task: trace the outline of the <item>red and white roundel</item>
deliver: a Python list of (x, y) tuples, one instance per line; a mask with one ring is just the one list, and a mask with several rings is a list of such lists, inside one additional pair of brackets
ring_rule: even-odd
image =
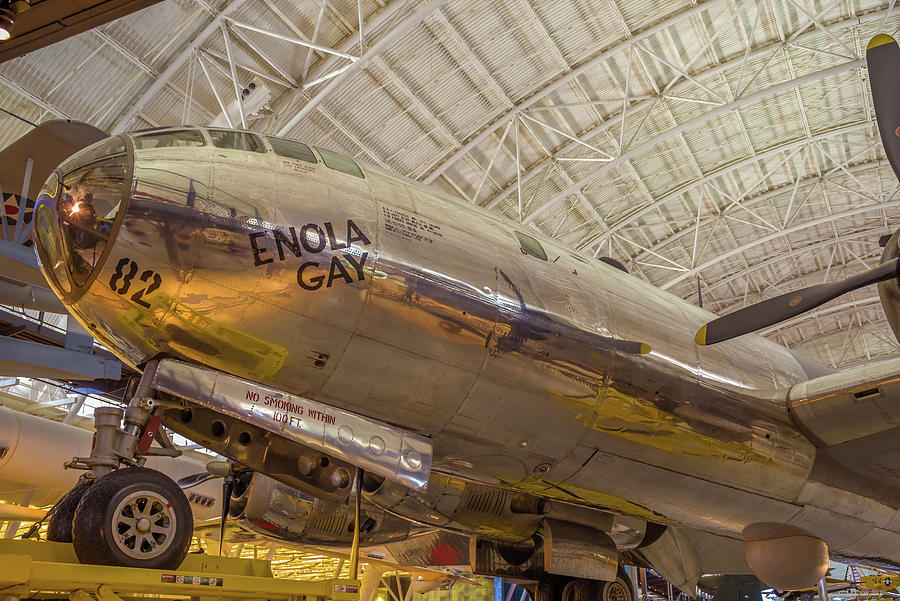
[(900, 137), (900, 126), (898, 126), (895, 130), (895, 134), (896, 136)]

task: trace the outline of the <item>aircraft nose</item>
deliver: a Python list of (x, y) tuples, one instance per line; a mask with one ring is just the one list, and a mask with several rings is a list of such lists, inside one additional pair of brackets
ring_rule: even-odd
[(130, 157), (123, 139), (117, 136), (99, 142), (80, 151), (65, 161), (50, 175), (40, 193), (34, 212), (34, 243), (38, 259), (45, 276), (63, 300), (73, 301), (90, 286), (106, 256), (126, 200), (128, 175), (131, 171)]

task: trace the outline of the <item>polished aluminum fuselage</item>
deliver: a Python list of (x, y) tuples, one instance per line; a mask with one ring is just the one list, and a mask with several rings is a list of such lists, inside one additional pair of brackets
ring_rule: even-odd
[[(787, 388), (810, 377), (787, 349), (755, 335), (708, 347), (695, 346), (692, 335), (712, 315), (633, 276), (538, 237), (548, 260), (525, 253), (514, 231), (523, 227), (404, 179), (366, 168), (364, 178), (268, 152), (256, 153), (208, 147), (132, 150), (134, 165), (127, 212), (87, 292), (66, 301), (75, 315), (107, 346), (135, 366), (162, 354), (186, 359), (409, 429), (434, 439), (434, 469), (545, 496), (736, 537), (747, 524), (765, 521), (800, 524), (846, 555), (900, 560), (900, 520), (896, 507), (810, 479), (816, 448), (793, 426), (784, 401)], [(144, 296), (121, 293), (121, 266), (129, 262), (160, 275), (160, 285)], [(645, 354), (616, 351), (599, 342), (611, 338), (645, 343), (653, 350)]]

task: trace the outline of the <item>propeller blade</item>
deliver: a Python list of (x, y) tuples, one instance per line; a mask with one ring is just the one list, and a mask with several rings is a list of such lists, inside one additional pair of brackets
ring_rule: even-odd
[(183, 490), (193, 487), (215, 476), (207, 472), (202, 472), (189, 475), (182, 478), (177, 481), (177, 485)]
[(233, 476), (228, 476), (223, 480), (222, 499), (222, 507), (220, 529), (219, 556), (221, 556), (223, 547), (225, 533), (226, 521), (229, 513), (231, 497), (234, 485), (234, 481)]
[(896, 76), (900, 67), (900, 47), (890, 35), (878, 34), (871, 39), (867, 46), (866, 58), (870, 84), (878, 127), (887, 157), (896, 175), (900, 180), (900, 79)]
[(701, 327), (696, 334), (695, 341), (698, 345), (710, 345), (720, 342), (773, 325), (821, 305), (844, 294), (865, 286), (897, 277), (900, 266), (900, 257), (863, 273), (838, 282), (816, 285), (759, 302), (716, 319)]

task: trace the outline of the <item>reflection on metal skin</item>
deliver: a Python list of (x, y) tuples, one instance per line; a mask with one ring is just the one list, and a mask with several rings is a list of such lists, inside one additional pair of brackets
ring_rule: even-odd
[(164, 358), (159, 364), (152, 385), (154, 389), (171, 394), (206, 408), (257, 426), (291, 441), (342, 459), (371, 472), (399, 482), (412, 488), (424, 488), (431, 463), (431, 443), (428, 439), (380, 422), (219, 372)]
[(543, 525), (543, 551), (545, 572), (593, 580), (610, 581), (615, 579), (618, 563), (618, 554), (615, 543), (605, 532), (547, 518)]
[(416, 533), (403, 541), (395, 542), (386, 545), (386, 549), (397, 563), (402, 566), (460, 566), (470, 564), (469, 551), (471, 537), (438, 530), (429, 530)]
[(600, 531), (611, 537), (618, 549), (632, 549), (640, 545), (644, 537), (647, 524), (643, 519), (618, 515), (593, 508), (555, 501), (548, 502), (538, 497), (433, 472), (425, 492), (416, 492), (396, 483), (367, 475), (363, 484), (363, 494), (368, 501), (391, 512), (408, 517), (425, 526), (438, 527), (457, 532), (471, 532), (513, 545), (525, 541), (530, 541), (547, 519), (591, 532)]
[[(405, 516), (426, 527), (437, 527), (461, 533), (474, 532), (500, 541), (517, 542), (530, 538), (540, 527), (543, 510), (534, 503), (526, 503), (533, 507), (517, 510), (517, 505), (523, 495), (500, 487), (482, 484), (438, 473), (432, 473), (425, 492), (414, 491), (397, 483), (367, 476), (363, 484), (364, 497), (373, 504), (393, 513)], [(536, 497), (530, 500), (539, 501)]]
[[(207, 129), (182, 129), (175, 135), (152, 132), (121, 137), (126, 149), (124, 194), (109, 239), (86, 282), (53, 284), (71, 312), (104, 344), (134, 366), (160, 356), (174, 357), (359, 416), (395, 425), (432, 441), (433, 467), (444, 473), (538, 497), (739, 537), (744, 525), (774, 516), (787, 524), (808, 504), (829, 510), (809, 515), (845, 515), (848, 492), (830, 485), (812, 500), (804, 495), (817, 450), (792, 423), (785, 406), (785, 391), (808, 377), (790, 351), (761, 337), (749, 336), (706, 348), (693, 345), (693, 333), (712, 315), (612, 267), (541, 238), (546, 261), (523, 250), (513, 222), (377, 169), (365, 168), (360, 176), (330, 168), (308, 148), (313, 161), (276, 154), (261, 137), (257, 151), (215, 147)], [(53, 242), (59, 223), (42, 217), (36, 207), (37, 247), (44, 273), (54, 282)], [(87, 153), (60, 167), (61, 176), (105, 158)], [(815, 518), (804, 527), (828, 540), (831, 518)], [(900, 540), (897, 517), (882, 524), (888, 543)], [(156, 136), (159, 143), (146, 144), (140, 136)], [(880, 507), (896, 517), (896, 505)], [(41, 203), (55, 203), (48, 191)]]
[[(232, 517), (245, 527), (270, 537), (296, 544), (349, 545), (353, 537), (354, 513), (352, 506), (346, 503), (335, 503), (311, 496), (259, 473), (245, 474), (249, 481), (232, 501)], [(369, 504), (365, 504), (361, 509), (361, 542), (368, 545), (381, 544), (403, 540), (409, 535), (410, 525), (408, 521), (392, 516)]]
[(470, 538), (469, 551), (469, 562), (475, 573), (495, 577), (511, 579), (537, 580), (544, 572), (543, 540), (539, 537), (526, 541), (519, 545), (512, 545), (474, 536)]

